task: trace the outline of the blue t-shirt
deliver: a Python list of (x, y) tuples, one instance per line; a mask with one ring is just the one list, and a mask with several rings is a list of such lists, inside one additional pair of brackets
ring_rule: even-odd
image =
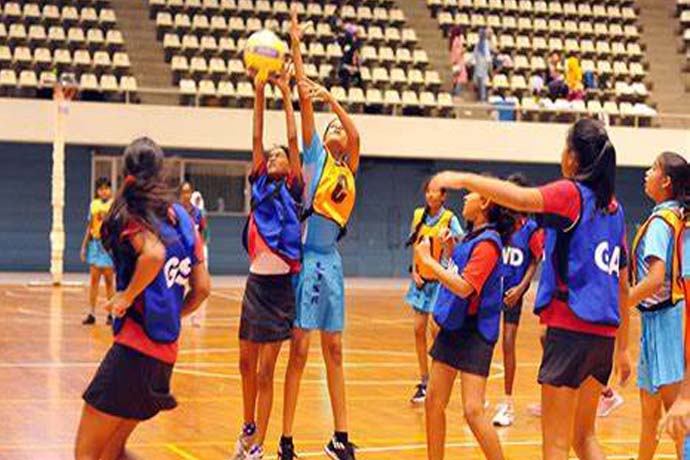
[[(304, 250), (312, 250), (320, 252), (330, 252), (336, 249), (340, 228), (335, 222), (320, 215), (312, 214), (304, 222), (303, 237)], [(327, 153), (325, 147), (318, 134), (314, 133), (311, 144), (304, 149), (302, 159), (303, 176), (305, 187), (305, 198), (304, 203), (305, 209), (311, 208), (313, 200), (325, 163)]]
[[(674, 246), (673, 231), (668, 224), (656, 217), (649, 225), (637, 248), (635, 255), (637, 266), (637, 279), (641, 280), (648, 275), (650, 263), (652, 258), (659, 259), (665, 263), (665, 279), (663, 285), (655, 294), (640, 303), (643, 308), (649, 307), (668, 300), (671, 296), (671, 280)], [(671, 200), (658, 204), (653, 210), (654, 213), (662, 209), (666, 209), (679, 208), (679, 202)]]

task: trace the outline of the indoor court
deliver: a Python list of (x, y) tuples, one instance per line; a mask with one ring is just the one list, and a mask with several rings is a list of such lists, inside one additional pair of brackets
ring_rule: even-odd
[[(80, 396), (113, 339), (100, 314), (96, 328), (81, 327), (85, 287), (28, 287), (29, 275), (21, 275), (0, 287), (0, 302), (3, 306), (5, 326), (0, 348), (0, 419), (4, 420), (0, 443), (0, 460), (48, 460), (71, 459), (77, 422), (82, 402)], [(426, 458), (423, 405), (413, 406), (407, 401), (418, 379), (409, 308), (402, 304), (406, 280), (349, 279), (347, 283), (347, 327), (344, 334), (349, 426), (353, 441), (359, 446), (358, 459), (419, 460)], [(241, 421), (241, 398), (237, 346), (237, 330), (243, 285), (241, 278), (216, 278), (208, 308), (208, 315), (204, 328), (184, 327), (180, 356), (173, 379), (173, 391), (180, 405), (177, 410), (160, 414), (156, 419), (137, 428), (129, 444), (129, 458), (152, 460), (217, 460), (229, 458)], [(535, 316), (525, 313), (519, 334), (516, 391), (517, 419), (513, 427), (499, 430), (506, 458), (516, 460), (540, 458), (541, 450), (539, 419), (528, 416), (526, 407), (540, 398), (536, 375), (541, 355), (538, 343), (539, 329)], [(296, 420), (295, 441), (300, 458), (326, 458), (322, 448), (333, 429), (324, 369), (319, 346), (313, 346), (303, 381)], [(636, 455), (640, 411), (634, 381), (621, 391), (626, 403), (606, 419), (599, 419), (599, 435), (609, 459), (633, 459)], [(448, 412), (447, 459), (478, 459), (483, 457), (461, 414), (458, 382)], [(283, 375), (287, 356), (287, 343), (283, 349), (276, 373), (274, 409), (266, 445), (266, 458), (274, 458), (280, 429)], [(487, 393), (492, 404), (502, 396), (502, 373), (500, 345), (496, 349)], [(639, 318), (633, 314), (631, 355), (635, 361), (638, 352)], [(657, 452), (657, 458), (674, 458), (671, 442), (665, 437)]]

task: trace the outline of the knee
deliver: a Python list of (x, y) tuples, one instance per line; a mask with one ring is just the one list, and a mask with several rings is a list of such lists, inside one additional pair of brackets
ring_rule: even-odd
[(441, 413), (445, 411), (446, 407), (446, 402), (440, 397), (432, 390), (428, 390), (425, 400), (425, 408), (427, 412), (432, 413)]
[(254, 370), (255, 366), (253, 360), (246, 356), (240, 355), (239, 364), (240, 369), (240, 373), (244, 376), (250, 375)]
[(342, 366), (343, 360), (342, 343), (333, 341), (327, 344), (326, 347), (326, 352), (329, 357), (331, 362), (337, 366)]
[(274, 374), (274, 370), (273, 366), (267, 365), (261, 365), (258, 371), (257, 380), (259, 388), (263, 389), (267, 389), (271, 388), (273, 384)]
[(308, 353), (309, 349), (306, 343), (298, 343), (293, 344), (293, 349), (291, 350), (290, 361), (290, 367), (301, 371), (305, 368), (308, 358)]
[(657, 422), (661, 419), (662, 412), (660, 407), (647, 407), (644, 405), (642, 405), (642, 419), (646, 421)]
[(425, 323), (420, 321), (415, 323), (414, 328), (414, 333), (416, 338), (425, 338), (426, 336), (427, 328)]
[(484, 412), (483, 405), (482, 401), (472, 400), (463, 403), (463, 408), (464, 416), (468, 423), (472, 425), (478, 421), (482, 417)]
[(91, 452), (86, 448), (78, 443), (75, 445), (74, 454), (74, 460), (99, 460), (99, 456), (96, 452)]

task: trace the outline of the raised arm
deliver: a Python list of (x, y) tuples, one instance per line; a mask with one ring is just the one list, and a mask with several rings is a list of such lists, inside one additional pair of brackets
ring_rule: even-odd
[(265, 105), (265, 94), (264, 90), (266, 82), (255, 77), (255, 95), (253, 121), (253, 153), (252, 157), (253, 161), (253, 171), (257, 171), (264, 161), (263, 130)]
[(323, 101), (327, 103), (338, 118), (344, 129), (348, 140), (346, 150), (348, 157), (348, 165), (354, 173), (358, 170), (360, 155), (360, 137), (357, 129), (351, 118), (345, 110), (340, 104), (326, 88), (311, 80), (305, 77), (299, 84), (300, 89), (305, 90), (310, 98)]
[[(313, 105), (307, 89), (302, 87), (302, 85), (298, 85), (298, 91), (301, 120), (302, 132), (304, 148), (307, 148), (311, 144), (315, 130), (314, 114)], [(302, 81), (306, 78), (302, 56), (300, 47), (302, 34), (303, 31), (298, 22), (296, 7), (291, 7), (291, 24), (290, 29), (291, 51), (295, 69), (295, 77), (298, 83)]]
[(507, 181), (483, 176), (476, 174), (461, 172), (446, 171), (436, 175), (432, 180), (430, 186), (455, 189), (466, 189), (479, 194), (497, 204), (518, 211), (532, 213), (542, 213), (544, 209), (544, 204), (541, 192), (536, 187), (522, 187)]
[(301, 178), (301, 163), (299, 153), (299, 148), (297, 135), (297, 131), (294, 114), (289, 83), (291, 77), (287, 69), (279, 76), (273, 79), (274, 84), (279, 88), (282, 94), (283, 104), (286, 117), (286, 121), (288, 145), (288, 153), (291, 170), (294, 177)]

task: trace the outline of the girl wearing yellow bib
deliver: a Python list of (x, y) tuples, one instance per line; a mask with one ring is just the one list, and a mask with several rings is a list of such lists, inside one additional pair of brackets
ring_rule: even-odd
[[(105, 279), (107, 298), (113, 297), (115, 291), (114, 286), (113, 261), (103, 247), (101, 240), (101, 225), (112, 204), (112, 192), (110, 180), (102, 176), (95, 182), (96, 194), (90, 205), (88, 221), (80, 253), (82, 262), (87, 262), (90, 268), (89, 305), (90, 309), (82, 324), (91, 325), (95, 323), (95, 311), (101, 275)], [(106, 324), (112, 324), (112, 316), (108, 315)]]
[[(413, 308), (415, 342), (420, 374), (420, 381), (410, 402), (419, 403), (425, 401), (428, 376), (428, 350), (427, 335), (429, 315), (433, 310), (440, 285), (437, 276), (425, 265), (421, 263), (415, 254), (410, 270), (412, 280), (404, 301)], [(445, 208), (446, 190), (430, 188), (428, 181), (425, 185), (425, 192), (426, 206), (415, 209), (412, 224), (411, 233), (406, 246), (411, 246), (415, 245), (425, 238), (430, 238), (430, 248), (432, 256), (437, 262), (441, 262), (443, 255), (442, 243), (444, 238), (461, 236), (463, 232), (459, 222), (453, 212)], [(436, 331), (432, 327), (432, 337)]]
[[(303, 142), (303, 176), (305, 185), (302, 270), (296, 279), (296, 318), (285, 384), (283, 419), (283, 434), (279, 447), (279, 460), (293, 460), (295, 456), (292, 432), (300, 381), (308, 356), (311, 332), (319, 330), (334, 420), (334, 434), (325, 447), (326, 454), (333, 460), (355, 460), (354, 448), (348, 437), (343, 362), (342, 335), (344, 324), (344, 290), (342, 261), (338, 249), (338, 240), (342, 238), (355, 203), (355, 175), (359, 165), (359, 133), (347, 113), (326, 89), (306, 78), (300, 51), (301, 32), (296, 13), (293, 9), (290, 33), (296, 80), (298, 84)], [(312, 99), (317, 99), (326, 103), (338, 117), (327, 125), (323, 139), (316, 133)]]

